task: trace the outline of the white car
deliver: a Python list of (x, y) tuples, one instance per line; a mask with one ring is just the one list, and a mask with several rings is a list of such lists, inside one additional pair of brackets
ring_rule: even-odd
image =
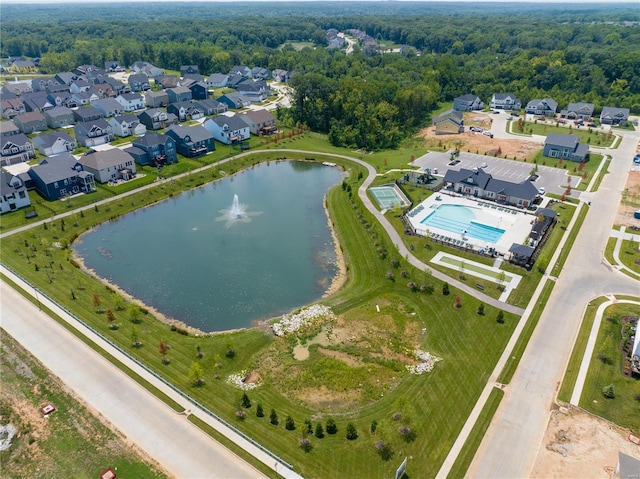
[(481, 165), (481, 168), (487, 168), (488, 166), (489, 165), (485, 162), (484, 161)]
[(482, 135), (489, 136), (491, 138), (493, 138), (493, 133), (487, 130), (486, 130), (482, 132), (484, 134)]
[(546, 191), (545, 188), (546, 187), (540, 187), (538, 190), (538, 194), (540, 195), (544, 195)]

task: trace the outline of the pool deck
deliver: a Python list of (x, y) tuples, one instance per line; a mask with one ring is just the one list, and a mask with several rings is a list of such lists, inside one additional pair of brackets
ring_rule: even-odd
[[(499, 253), (508, 256), (508, 251), (513, 243), (522, 244), (530, 233), (532, 223), (535, 219), (534, 213), (480, 199), (472, 199), (465, 197), (455, 196), (440, 192), (440, 193), (432, 195), (407, 213), (407, 217), (417, 234), (434, 238), (444, 242), (451, 242), (459, 246), (467, 246), (479, 250), (493, 248)], [(422, 224), (423, 220), (441, 204), (465, 206), (472, 209), (476, 215), (476, 221), (483, 224), (504, 230), (503, 234), (495, 244), (464, 234)]]

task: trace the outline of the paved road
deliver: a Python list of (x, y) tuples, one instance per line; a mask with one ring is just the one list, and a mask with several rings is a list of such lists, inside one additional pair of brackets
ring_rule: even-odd
[(264, 477), (261, 473), (209, 437), (187, 420), (186, 416), (178, 414), (135, 382), (14, 290), (2, 281), (0, 289), (2, 328), (26, 348), (75, 393), (160, 464), (171, 474), (180, 478), (257, 478)]
[(554, 401), (568, 361), (586, 306), (591, 299), (607, 294), (640, 295), (640, 283), (606, 265), (602, 258), (633, 156), (640, 137), (637, 132), (623, 132), (624, 137), (619, 148), (607, 151), (613, 158), (607, 174), (598, 191), (592, 197), (592, 206), (584, 221), (583, 228), (574, 245), (561, 272), (554, 272), (559, 278), (511, 383), (506, 388), (504, 398), (467, 473), (468, 477), (481, 478), (514, 478), (529, 477), (548, 422), (550, 409)]

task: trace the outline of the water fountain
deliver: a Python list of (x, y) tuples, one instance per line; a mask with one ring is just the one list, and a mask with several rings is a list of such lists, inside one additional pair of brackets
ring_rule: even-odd
[(229, 211), (229, 219), (240, 219), (246, 215), (246, 206), (239, 203), (238, 195), (234, 194), (232, 205)]

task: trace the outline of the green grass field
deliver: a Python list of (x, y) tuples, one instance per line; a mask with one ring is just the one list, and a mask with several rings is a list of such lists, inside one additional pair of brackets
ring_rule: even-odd
[[(506, 313), (504, 325), (496, 322), (496, 309), (486, 306), (484, 317), (476, 314), (478, 301), (452, 288), (449, 296), (442, 295), (442, 283), (423, 272), (417, 271), (396, 254), (385, 233), (353, 193), (339, 187), (331, 191), (326, 200), (347, 264), (347, 282), (338, 294), (326, 300), (343, 322), (358, 331), (360, 341), (339, 343), (330, 347), (331, 356), (314, 346), (306, 362), (294, 361), (292, 351), (295, 341), (278, 339), (258, 329), (204, 337), (181, 334), (129, 304), (111, 289), (77, 269), (66, 245), (95, 224), (176, 195), (183, 191), (263, 161), (282, 157), (333, 161), (346, 167), (351, 172), (346, 182), (354, 192), (360, 183), (361, 168), (339, 159), (317, 155), (265, 151), (134, 194), (129, 197), (2, 239), (3, 261), (38, 288), (180, 388), (291, 463), (306, 477), (389, 477), (405, 455), (413, 456), (408, 471), (420, 471), (420, 477), (434, 476), (477, 399), (519, 318)], [(277, 148), (322, 150), (364, 158), (382, 170), (405, 165), (422, 151), (415, 148), (361, 155), (332, 147), (311, 133), (278, 142)], [(248, 393), (253, 403), (244, 420), (236, 419), (242, 392), (225, 381), (229, 374), (255, 369), (263, 378), (262, 386)], [(409, 353), (416, 346), (443, 358), (431, 373), (420, 376), (409, 375), (397, 355)], [(310, 437), (312, 449), (307, 453), (298, 446), (305, 419), (324, 424), (330, 415), (336, 419), (339, 433), (322, 438)], [(205, 371), (205, 385), (195, 388), (189, 383), (189, 367), (198, 360)], [(168, 354), (169, 364), (163, 364), (157, 348), (161, 340), (172, 346)], [(360, 437), (352, 442), (344, 438), (348, 422), (354, 423)], [(519, 302), (535, 287), (536, 273), (531, 274), (531, 283), (523, 288)], [(268, 414), (273, 407), (281, 420), (278, 426), (269, 425)], [(290, 414), (297, 426), (293, 432), (284, 428), (284, 419)], [(112, 310), (118, 330), (109, 329), (106, 311)], [(427, 287), (421, 292), (406, 287), (409, 281)], [(254, 411), (260, 402), (267, 417), (257, 418)], [(462, 308), (454, 308), (455, 297), (460, 296)], [(141, 347), (133, 347), (134, 338), (141, 338)], [(3, 216), (3, 232), (11, 225)], [(203, 354), (202, 359), (195, 358), (198, 346)], [(420, 251), (430, 251), (422, 243)], [(380, 316), (373, 315), (379, 305)]]

